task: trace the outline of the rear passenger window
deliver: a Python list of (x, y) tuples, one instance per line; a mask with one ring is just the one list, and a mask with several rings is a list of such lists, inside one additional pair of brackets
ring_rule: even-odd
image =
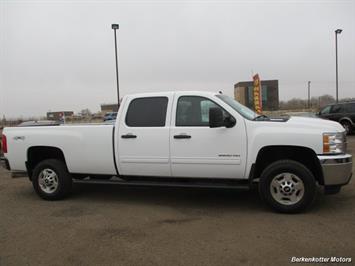
[(348, 103), (350, 104), (346, 104), (345, 107), (347, 113), (355, 113), (355, 103)]
[(168, 98), (166, 97), (148, 97), (146, 98), (138, 98), (131, 101), (127, 111), (126, 118), (126, 122), (127, 126), (134, 127), (165, 127), (166, 114), (167, 110)]

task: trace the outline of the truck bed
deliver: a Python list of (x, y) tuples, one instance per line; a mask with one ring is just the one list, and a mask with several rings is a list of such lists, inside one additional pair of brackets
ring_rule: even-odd
[(34, 146), (49, 146), (58, 148), (63, 152), (68, 169), (70, 173), (86, 174), (86, 173), (106, 175), (116, 175), (115, 164), (114, 165), (113, 137), (114, 125), (110, 124), (89, 124), (85, 125), (82, 124), (78, 125), (43, 126), (39, 127), (20, 127), (6, 128), (4, 133), (6, 134), (9, 148), (8, 157), (12, 171), (26, 171), (26, 156), (28, 149)]

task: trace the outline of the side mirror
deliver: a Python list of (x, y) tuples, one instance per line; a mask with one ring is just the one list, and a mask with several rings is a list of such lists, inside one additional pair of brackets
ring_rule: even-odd
[(226, 118), (224, 122), (226, 127), (226, 128), (230, 128), (234, 127), (236, 123), (236, 119), (234, 117), (230, 116)]
[(236, 122), (235, 118), (231, 116), (227, 117), (224, 120), (223, 116), (223, 112), (221, 108), (217, 107), (213, 107), (209, 109), (209, 124), (210, 128), (223, 127), (229, 128), (233, 127), (236, 123)]
[(211, 107), (209, 110), (209, 124), (210, 128), (213, 128), (220, 127), (224, 126), (223, 113), (221, 109), (222, 108), (215, 107)]

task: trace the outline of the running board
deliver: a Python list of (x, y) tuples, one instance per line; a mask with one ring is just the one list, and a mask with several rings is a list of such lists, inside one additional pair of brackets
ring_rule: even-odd
[(180, 182), (175, 180), (174, 181), (168, 180), (170, 181), (155, 181), (133, 180), (125, 180), (115, 177), (108, 180), (96, 179), (81, 179), (83, 180), (73, 179), (74, 183), (81, 184), (105, 184), (127, 186), (134, 186), (147, 187), (151, 186), (158, 187), (170, 187), (183, 188), (181, 187), (190, 188), (210, 188), (233, 189), (240, 189), (247, 190), (250, 188), (248, 183), (243, 182), (231, 181), (227, 182), (229, 183), (215, 181), (215, 180), (209, 182), (203, 181), (205, 182), (198, 182), (198, 180), (194, 179), (188, 182), (184, 181)]

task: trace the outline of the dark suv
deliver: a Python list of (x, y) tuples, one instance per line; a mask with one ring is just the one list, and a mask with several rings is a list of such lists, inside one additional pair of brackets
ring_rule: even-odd
[(318, 116), (322, 118), (329, 119), (338, 122), (343, 125), (345, 129), (347, 134), (351, 134), (353, 131), (355, 127), (355, 102), (343, 102), (345, 103), (332, 104), (325, 107), (319, 112)]

